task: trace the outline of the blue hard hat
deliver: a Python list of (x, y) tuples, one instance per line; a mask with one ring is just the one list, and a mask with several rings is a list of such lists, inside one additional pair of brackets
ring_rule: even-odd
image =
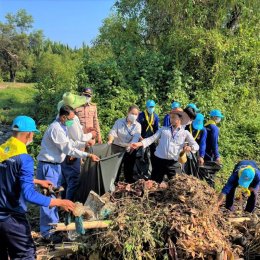
[(220, 110), (215, 110), (217, 109), (213, 110), (210, 112), (210, 116), (212, 117), (216, 116), (215, 117), (225, 118), (224, 117), (221, 112)]
[(199, 112), (196, 116), (196, 117), (192, 123), (193, 128), (197, 130), (202, 130), (204, 126), (204, 116), (200, 113)]
[(239, 185), (245, 188), (248, 188), (251, 183), (253, 180), (255, 175), (255, 171), (251, 168), (246, 168), (243, 170), (242, 171), (238, 181)]
[(30, 117), (26, 116), (17, 116), (13, 121), (12, 125), (11, 127), (13, 131), (24, 132), (31, 132), (40, 133), (40, 132), (36, 127), (35, 121)]
[(148, 100), (146, 103), (146, 107), (155, 107), (155, 103), (154, 100)]
[(191, 103), (187, 105), (187, 108), (190, 107), (193, 109), (195, 109), (193, 110), (197, 113), (200, 111), (194, 103)]
[(173, 103), (172, 101), (171, 108), (173, 109), (180, 108), (180, 106), (181, 106), (179, 102), (174, 101)]

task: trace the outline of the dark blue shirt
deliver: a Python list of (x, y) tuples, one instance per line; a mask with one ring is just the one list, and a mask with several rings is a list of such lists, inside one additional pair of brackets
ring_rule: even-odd
[[(198, 130), (192, 128), (192, 133), (191, 133), (195, 140), (198, 144), (200, 148), (199, 149), (199, 156), (204, 158), (206, 149), (207, 130), (203, 127), (203, 129), (202, 130)], [(188, 125), (184, 128), (190, 132), (190, 125)], [(198, 131), (199, 131), (199, 133), (197, 136)], [(196, 136), (196, 140), (195, 138)]]
[[(154, 114), (154, 120), (152, 124), (153, 131), (151, 131), (150, 127), (146, 132), (147, 126), (148, 128), (148, 123), (145, 117), (145, 113), (144, 112), (140, 112), (137, 120), (141, 125), (142, 129), (141, 130), (141, 136), (144, 138), (150, 137), (151, 136), (157, 132), (159, 128), (159, 118), (157, 114), (156, 113), (152, 113)], [(149, 120), (151, 119), (151, 115), (147, 114), (149, 115)]]
[(219, 128), (215, 125), (214, 124), (210, 124), (206, 126), (205, 127), (207, 131), (206, 148), (205, 160), (214, 161), (215, 161), (220, 157), (218, 149), (218, 148)]
[(22, 154), (10, 158), (0, 164), (0, 220), (3, 220), (11, 214), (22, 214), (26, 213), (27, 209), (26, 201), (38, 205), (45, 206), (49, 206), (51, 198), (43, 195), (39, 193), (35, 190), (34, 179), (34, 164), (33, 160), (31, 156), (27, 154)]
[(236, 187), (239, 185), (238, 182), (239, 178), (238, 173), (239, 171), (242, 167), (251, 166), (255, 169), (255, 176), (253, 180), (249, 186), (257, 190), (259, 189), (260, 181), (260, 170), (258, 166), (255, 161), (248, 160), (244, 160), (240, 162), (235, 166), (233, 171), (222, 191), (223, 194), (228, 194), (231, 190), (231, 189)]
[(170, 120), (170, 116), (168, 113), (164, 118), (163, 122), (163, 126), (167, 127), (171, 126)]

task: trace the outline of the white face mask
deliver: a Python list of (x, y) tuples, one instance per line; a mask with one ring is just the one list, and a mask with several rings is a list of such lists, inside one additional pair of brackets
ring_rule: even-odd
[(135, 123), (136, 119), (137, 121), (138, 116), (133, 114), (128, 114), (128, 120), (133, 123)]
[(91, 97), (86, 97), (86, 102), (89, 103), (91, 102)]
[(220, 123), (221, 119), (220, 117), (217, 117), (215, 121), (216, 123)]

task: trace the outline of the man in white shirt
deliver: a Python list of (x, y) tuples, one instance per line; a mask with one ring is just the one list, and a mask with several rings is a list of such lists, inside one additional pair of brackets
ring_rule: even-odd
[[(68, 198), (71, 200), (73, 200), (75, 192), (78, 186), (81, 167), (81, 159), (79, 158), (67, 155), (65, 159), (61, 165), (62, 176), (61, 181), (61, 185), (64, 189), (62, 196), (64, 198)], [(75, 115), (73, 119), (73, 124), (67, 128), (68, 136), (72, 141), (80, 143), (81, 142), (84, 147), (83, 150), (85, 149), (85, 144), (91, 140), (96, 137), (97, 133), (96, 131), (91, 131), (88, 133), (84, 134), (82, 124), (81, 126), (79, 118)], [(57, 107), (59, 111), (62, 106), (65, 105), (72, 107), (74, 110), (78, 107), (82, 106), (86, 102), (85, 97), (80, 96), (73, 94), (69, 92), (65, 92), (63, 96), (62, 101), (59, 102)]]
[[(67, 155), (65, 159), (62, 163), (61, 166), (62, 176), (61, 181), (61, 185), (64, 189), (64, 193), (61, 198), (73, 200), (74, 196), (74, 194), (79, 184), (79, 179), (81, 168), (81, 158), (79, 158)], [(73, 119), (73, 124), (72, 126), (68, 128), (68, 138), (75, 142), (82, 142), (85, 147), (86, 142), (87, 143), (93, 138), (95, 138), (97, 134), (96, 131), (92, 131), (86, 134), (84, 134), (82, 127), (79, 120), (77, 116), (75, 115)]]
[[(68, 106), (61, 106), (59, 113), (59, 117), (49, 126), (44, 135), (42, 141), (41, 145), (41, 149), (37, 159), (39, 161), (37, 171), (37, 178), (43, 180), (50, 180), (56, 188), (58, 186), (58, 182), (61, 177), (61, 164), (64, 160), (67, 154), (68, 155), (78, 158), (85, 158), (89, 157), (94, 161), (98, 161), (99, 159), (96, 155), (87, 153), (81, 150), (85, 148), (86, 143), (84, 142), (70, 140), (68, 134), (68, 128), (73, 125), (73, 119), (75, 115), (72, 108)], [(50, 209), (49, 207), (41, 207), (40, 216), (40, 231), (43, 237), (48, 239), (50, 236), (49, 230), (52, 228), (47, 224), (51, 223), (55, 223), (59, 222), (58, 211), (56, 207)]]
[[(131, 147), (135, 149), (142, 146), (145, 148), (159, 139), (159, 143), (156, 149), (155, 154), (155, 166), (152, 171), (151, 179), (159, 183), (163, 181), (164, 176), (166, 173), (169, 179), (175, 176), (176, 174), (181, 172), (181, 166), (178, 160), (181, 151), (183, 150), (188, 153), (189, 152), (194, 152), (198, 151), (199, 147), (193, 137), (188, 131), (183, 129), (182, 125), (186, 125), (189, 120), (190, 120), (187, 114), (181, 109), (177, 108), (178, 109), (170, 111), (170, 118), (171, 126), (167, 127), (163, 127), (158, 130), (153, 136), (144, 139), (140, 142), (131, 145)], [(185, 145), (187, 141), (188, 145)]]

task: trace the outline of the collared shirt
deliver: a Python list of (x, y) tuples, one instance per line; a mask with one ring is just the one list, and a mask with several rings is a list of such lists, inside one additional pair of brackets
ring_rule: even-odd
[(141, 125), (137, 121), (129, 126), (128, 127), (126, 118), (121, 118), (123, 119), (118, 119), (115, 123), (109, 134), (110, 136), (111, 134), (114, 138), (114, 139), (113, 143), (120, 146), (124, 147), (126, 144), (138, 142), (140, 137), (141, 137)]
[(84, 134), (82, 126), (80, 123), (80, 122), (79, 118), (75, 115), (73, 119), (73, 125), (67, 128), (69, 138), (75, 141), (83, 142), (82, 143), (82, 145), (86, 145), (84, 144), (92, 139), (92, 133)]
[(260, 170), (258, 166), (255, 161), (249, 160), (244, 160), (235, 165), (234, 169), (225, 186), (223, 187), (222, 192), (224, 194), (228, 194), (231, 190), (231, 189), (236, 187), (240, 184), (238, 183), (239, 179), (238, 173), (241, 168), (249, 166), (253, 167), (255, 170), (255, 175), (253, 180), (250, 184), (249, 187), (251, 187), (258, 191), (260, 184)]
[(173, 130), (173, 128), (171, 127), (162, 127), (152, 136), (143, 140), (142, 139), (143, 147), (145, 148), (152, 144), (154, 142), (158, 140), (159, 140), (159, 143), (154, 154), (158, 157), (162, 159), (174, 160), (177, 161), (179, 157), (179, 155), (183, 148), (185, 144), (185, 142), (188, 142), (189, 146), (191, 146), (193, 152), (198, 151), (199, 147), (197, 143), (189, 132), (181, 127), (177, 129)]
[(54, 163), (60, 163), (64, 161), (66, 154), (77, 158), (87, 158), (88, 153), (84, 152), (79, 149), (85, 149), (85, 143), (76, 141), (69, 139), (67, 131), (67, 127), (62, 124), (59, 120), (55, 120), (48, 128), (44, 134), (41, 144), (41, 149), (39, 154), (37, 157), (37, 161), (46, 161)]
[(101, 138), (100, 128), (99, 123), (96, 104), (92, 103), (88, 104), (87, 102), (85, 105), (75, 109), (75, 112), (78, 117), (83, 128), (84, 133), (88, 133), (91, 128), (94, 128), (97, 132), (97, 137), (100, 138)]

